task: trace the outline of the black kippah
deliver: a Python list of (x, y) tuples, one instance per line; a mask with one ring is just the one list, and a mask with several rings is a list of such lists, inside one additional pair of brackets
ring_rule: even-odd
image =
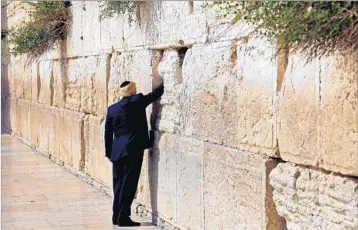
[(121, 88), (125, 87), (130, 84), (130, 81), (124, 81), (120, 86)]

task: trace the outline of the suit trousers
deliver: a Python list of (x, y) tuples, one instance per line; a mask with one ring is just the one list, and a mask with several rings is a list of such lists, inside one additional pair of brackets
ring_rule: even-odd
[(143, 158), (143, 151), (139, 151), (141, 152), (130, 153), (125, 157), (113, 162), (113, 191), (114, 195), (113, 204), (113, 212), (112, 221), (116, 221), (119, 219), (126, 219), (130, 217), (131, 211), (131, 205), (133, 201), (137, 188), (141, 170)]

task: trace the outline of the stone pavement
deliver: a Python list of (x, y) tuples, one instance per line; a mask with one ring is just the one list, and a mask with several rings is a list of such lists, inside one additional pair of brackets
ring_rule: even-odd
[(157, 230), (158, 228), (153, 226), (148, 222), (136, 216), (132, 217), (135, 220), (142, 222), (142, 226), (134, 228), (121, 228), (117, 226), (113, 226), (111, 222), (111, 205), (112, 199), (98, 191), (66, 170), (45, 157), (37, 153), (10, 135), (2, 133), (1, 154), (1, 207), (2, 211), (1, 216), (1, 223), (2, 229), (71, 229), (75, 230), (88, 229), (126, 229), (149, 230)]

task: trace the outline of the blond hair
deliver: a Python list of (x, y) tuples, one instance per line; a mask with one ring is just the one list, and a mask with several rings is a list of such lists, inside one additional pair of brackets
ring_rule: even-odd
[(130, 82), (130, 83), (123, 87), (120, 87), (120, 98), (125, 97), (133, 95), (136, 91), (136, 84), (134, 82)]

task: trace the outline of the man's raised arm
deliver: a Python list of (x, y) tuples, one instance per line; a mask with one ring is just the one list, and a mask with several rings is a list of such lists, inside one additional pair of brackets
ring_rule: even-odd
[(162, 96), (164, 92), (164, 87), (163, 80), (156, 72), (156, 74), (152, 77), (158, 81), (159, 81), (159, 86), (150, 93), (149, 93), (146, 95), (144, 95), (143, 99), (145, 106), (147, 106), (157, 100)]

